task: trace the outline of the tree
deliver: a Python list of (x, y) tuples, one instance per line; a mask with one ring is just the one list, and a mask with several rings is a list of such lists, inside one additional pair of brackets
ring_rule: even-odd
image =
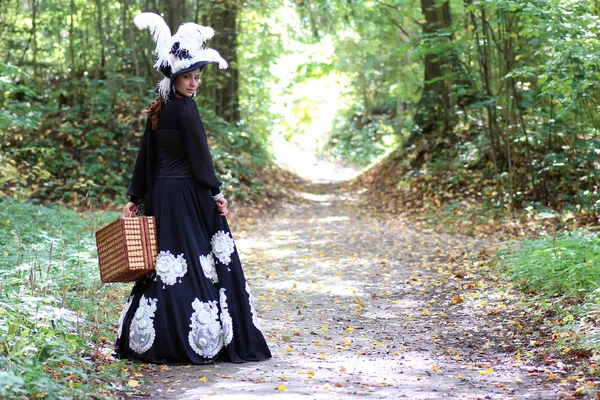
[(439, 46), (451, 40), (451, 34), (450, 30), (452, 23), (449, 0), (420, 0), (422, 13), (425, 17), (425, 22), (422, 26), (423, 34), (422, 38), (430, 50), (425, 52), (423, 59), (424, 65), (423, 93), (416, 107), (417, 111), (414, 121), (424, 133), (442, 133), (447, 134), (451, 125), (453, 106), (451, 95), (451, 89), (452, 83), (450, 78), (451, 64), (449, 59), (431, 50)]

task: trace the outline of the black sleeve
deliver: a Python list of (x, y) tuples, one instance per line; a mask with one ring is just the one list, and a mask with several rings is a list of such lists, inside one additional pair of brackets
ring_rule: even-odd
[(219, 188), (222, 184), (216, 177), (214, 166), (208, 145), (206, 133), (201, 120), (196, 103), (192, 98), (186, 98), (182, 100), (181, 117), (181, 124), (183, 135), (184, 143), (194, 178), (201, 185), (210, 189), (213, 196), (221, 192)]
[(145, 195), (146, 183), (146, 179), (147, 149), (148, 137), (150, 134), (150, 118), (148, 118), (142, 138), (135, 165), (133, 174), (127, 193), (130, 198), (130, 201), (137, 204)]

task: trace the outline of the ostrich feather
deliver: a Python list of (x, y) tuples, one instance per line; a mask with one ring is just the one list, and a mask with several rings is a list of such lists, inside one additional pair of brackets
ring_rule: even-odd
[(210, 62), (217, 63), (220, 69), (224, 69), (228, 68), (228, 64), (226, 60), (222, 58), (218, 51), (211, 48), (204, 48), (196, 53), (196, 58)]
[(197, 49), (201, 49), (205, 42), (212, 38), (214, 35), (214, 29), (210, 27), (203, 26), (195, 23), (183, 23), (179, 28), (174, 37), (175, 40), (181, 40), (189, 43)]
[(148, 29), (156, 43), (156, 47), (155, 52), (158, 58), (154, 68), (159, 68), (163, 64), (169, 64), (169, 52), (171, 48), (171, 30), (162, 17), (157, 14), (149, 12), (145, 12), (137, 15), (134, 19), (134, 24), (140, 29)]
[(171, 82), (170, 78), (165, 77), (159, 82), (158, 87), (158, 92), (162, 98), (166, 101), (168, 100), (171, 89)]

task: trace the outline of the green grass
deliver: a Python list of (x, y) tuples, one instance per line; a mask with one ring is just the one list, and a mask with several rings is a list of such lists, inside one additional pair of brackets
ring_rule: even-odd
[(95, 393), (94, 398), (114, 398), (117, 392), (127, 392), (122, 382), (127, 380), (131, 372), (126, 364), (111, 358), (119, 312), (129, 290), (129, 285), (103, 285), (99, 280), (94, 233), (97, 229), (118, 216), (116, 212), (76, 212), (59, 206), (47, 207), (0, 197), (0, 366), (0, 398), (22, 399), (31, 398), (56, 399), (90, 398), (90, 393)]
[(506, 277), (528, 293), (523, 300), (531, 315), (542, 317), (545, 325), (551, 329), (554, 349), (563, 355), (575, 359), (587, 359), (597, 363), (600, 359), (600, 332), (598, 328), (600, 321), (600, 238), (598, 234), (589, 230), (577, 230), (555, 236), (511, 243), (508, 249), (498, 253), (497, 258), (499, 267)]
[(596, 234), (586, 231), (574, 231), (560, 235), (555, 238), (550, 237), (528, 241), (500, 254), (502, 261), (506, 268), (509, 279), (527, 287), (551, 296), (558, 295), (576, 297), (585, 296), (600, 287), (600, 237)]

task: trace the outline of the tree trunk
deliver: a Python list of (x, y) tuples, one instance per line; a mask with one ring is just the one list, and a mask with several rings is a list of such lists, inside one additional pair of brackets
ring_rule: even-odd
[(95, 78), (98, 78), (99, 72), (100, 70), (105, 71), (105, 64), (106, 60), (105, 55), (105, 49), (104, 42), (105, 38), (103, 24), (103, 17), (102, 0), (95, 0), (97, 9), (97, 27), (100, 44), (100, 62), (96, 65), (95, 74)]
[(75, 0), (70, 0), (70, 14), (69, 37), (69, 51), (71, 66), (72, 73), (76, 72), (77, 70), (75, 63), (74, 37), (74, 29), (75, 7)]
[[(417, 110), (415, 121), (424, 133), (442, 133), (449, 130), (452, 110), (450, 95), (451, 82), (447, 75), (450, 71), (449, 66), (436, 54), (427, 54), (424, 58), (424, 83), (423, 94), (417, 105)], [(425, 36), (433, 38), (442, 30), (449, 28), (451, 24), (450, 4), (448, 0), (420, 0), (422, 12), (426, 18), (422, 28)]]
[(209, 20), (216, 33), (208, 47), (214, 47), (229, 64), (228, 70), (219, 70), (216, 65), (209, 66), (207, 72), (211, 74), (213, 79), (207, 82), (214, 94), (214, 109), (217, 114), (230, 123), (235, 123), (240, 120), (239, 99), (239, 73), (237, 59), (237, 17), (238, 7), (236, 2), (225, 0), (217, 0), (213, 9)]
[(167, 0), (166, 3), (166, 21), (169, 26), (174, 34), (182, 23), (189, 22), (189, 18), (186, 12), (186, 0)]
[(39, 4), (38, 0), (31, 0), (32, 16), (32, 30), (31, 34), (32, 46), (32, 58), (33, 76), (35, 81), (37, 77), (37, 68), (38, 70), (37, 61), (37, 55), (38, 51), (36, 34), (37, 36), (37, 16), (38, 4)]

